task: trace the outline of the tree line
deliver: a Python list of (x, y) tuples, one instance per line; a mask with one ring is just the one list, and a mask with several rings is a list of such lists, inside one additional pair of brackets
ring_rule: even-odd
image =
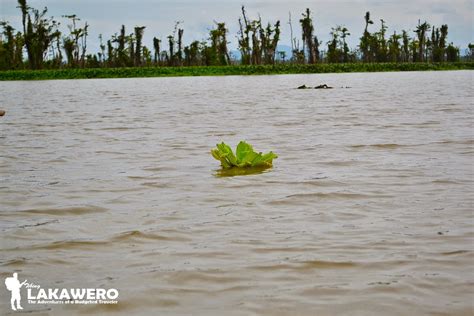
[[(257, 19), (250, 18), (242, 5), (237, 38), (239, 58), (232, 57), (228, 47), (229, 32), (224, 22), (215, 22), (206, 40), (194, 40), (186, 46), (183, 42), (184, 30), (180, 21), (175, 24), (172, 34), (168, 35), (165, 42), (154, 36), (151, 49), (143, 44), (143, 38), (146, 26), (136, 26), (129, 32), (123, 24), (119, 31), (106, 40), (99, 34), (100, 51), (93, 54), (87, 52), (87, 42), (89, 34), (89, 23), (84, 23), (75, 15), (65, 15), (61, 17), (68, 21), (66, 34), (60, 31), (60, 23), (53, 17), (47, 17), (48, 9), (39, 10), (29, 6), (25, 0), (18, 0), (18, 7), (21, 12), (21, 30), (16, 30), (6, 21), (0, 21), (0, 70), (19, 69), (92, 68), (101, 67), (116, 67), (226, 65), (239, 63), (245, 65), (256, 65), (282, 63), (314, 64), (318, 63), (377, 62), (454, 62), (460, 59), (460, 49), (447, 41), (448, 25), (432, 26), (426, 22), (419, 21), (413, 33), (404, 30), (400, 33), (387, 34), (386, 20), (380, 19), (379, 28), (373, 31), (374, 24), (368, 11), (364, 17), (365, 27), (358, 46), (354, 49), (350, 49), (346, 40), (351, 35), (346, 26), (339, 25), (331, 29), (331, 38), (327, 43), (323, 43), (317, 38), (311, 12), (308, 8), (302, 14), (298, 22), (302, 36), (298, 38), (293, 36), (293, 21), (290, 13), (288, 19), (291, 36), (291, 54), (287, 57), (287, 52), (278, 50), (281, 31), (280, 21), (264, 23), (259, 15)], [(474, 50), (474, 45), (470, 43), (467, 58), (472, 61)]]

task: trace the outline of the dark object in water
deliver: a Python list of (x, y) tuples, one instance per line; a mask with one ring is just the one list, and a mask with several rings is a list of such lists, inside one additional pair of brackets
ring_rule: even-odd
[(331, 87), (326, 84), (321, 84), (323, 85), (319, 85), (314, 88), (315, 89), (331, 89), (334, 87)]
[(6, 112), (4, 110), (0, 110), (0, 117), (4, 116)]
[[(331, 89), (334, 87), (331, 87), (326, 84), (320, 84), (322, 85), (315, 86), (314, 89)], [(313, 89), (312, 87), (306, 86), (305, 84), (303, 85), (302, 85), (296, 88), (299, 89)]]

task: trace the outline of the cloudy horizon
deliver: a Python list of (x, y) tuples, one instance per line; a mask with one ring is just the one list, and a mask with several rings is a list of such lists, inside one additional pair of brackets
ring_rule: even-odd
[[(370, 31), (375, 33), (380, 27), (380, 19), (384, 19), (388, 26), (387, 37), (395, 31), (400, 34), (403, 29), (413, 36), (418, 20), (429, 22), (431, 26), (439, 27), (443, 24), (449, 25), (448, 41), (461, 48), (462, 55), (470, 42), (474, 42), (472, 2), (467, 0), (441, 1), (414, 0), (410, 1), (382, 1), (366, 0), (344, 1), (315, 1), (297, 0), (289, 2), (280, 0), (274, 1), (269, 0), (247, 1), (227, 0), (223, 1), (209, 0), (154, 1), (150, 0), (135, 1), (129, 0), (85, 0), (69, 4), (59, 0), (29, 0), (28, 5), (38, 8), (48, 7), (48, 15), (53, 16), (62, 23), (62, 30), (66, 31), (67, 20), (60, 17), (63, 15), (76, 14), (83, 22), (87, 21), (89, 25), (88, 53), (96, 53), (99, 49), (99, 33), (106, 40), (119, 31), (122, 24), (126, 26), (128, 33), (132, 33), (135, 26), (146, 26), (144, 40), (145, 46), (152, 47), (152, 37), (164, 39), (172, 33), (176, 22), (181, 21), (180, 27), (184, 29), (184, 41), (186, 45), (195, 40), (204, 40), (208, 38), (209, 30), (214, 26), (214, 22), (225, 22), (229, 32), (228, 38), (230, 50), (237, 50), (238, 19), (241, 15), (241, 5), (244, 5), (250, 18), (261, 16), (263, 23), (281, 21), (281, 36), (280, 45), (291, 46), (288, 16), (291, 11), (295, 38), (300, 39), (301, 35), (299, 21), (302, 13), (306, 8), (310, 8), (315, 28), (315, 33), (322, 42), (324, 51), (332, 28), (341, 25), (346, 26), (351, 34), (347, 40), (352, 50), (356, 48), (364, 28), (364, 16), (366, 11), (370, 11), (374, 25), (370, 25)], [(0, 19), (8, 21), (15, 28), (21, 30), (21, 15), (16, 0), (0, 0)]]

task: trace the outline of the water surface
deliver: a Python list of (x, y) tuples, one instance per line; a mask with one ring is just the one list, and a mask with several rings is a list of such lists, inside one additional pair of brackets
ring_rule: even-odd
[[(454, 315), (473, 314), (474, 277), (473, 208), (474, 155), (472, 71), (434, 72), (167, 78), (8, 82), (0, 82), (1, 108), (8, 112), (0, 121), (0, 276), (6, 277), (16, 270), (24, 278), (46, 287), (114, 287), (120, 291), (118, 306), (38, 306), (22, 304), (34, 315), (114, 314), (131, 315), (344, 315), (412, 315), (417, 314)], [(220, 140), (234, 145), (245, 139), (259, 151), (275, 151), (279, 156), (273, 168), (255, 176), (218, 177), (218, 164), (208, 152)], [(1, 314), (9, 312), (9, 294), (2, 285), (0, 293)], [(314, 86), (325, 83), (335, 88), (330, 90), (296, 90), (302, 84)]]

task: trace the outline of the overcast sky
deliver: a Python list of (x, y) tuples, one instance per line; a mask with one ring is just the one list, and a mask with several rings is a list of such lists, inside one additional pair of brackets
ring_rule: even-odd
[[(290, 33), (288, 23), (288, 12), (292, 12), (294, 36), (300, 38), (300, 27), (298, 22), (302, 12), (309, 7), (313, 13), (313, 20), (316, 35), (323, 41), (325, 50), (331, 28), (342, 24), (350, 30), (349, 45), (355, 48), (363, 31), (365, 11), (370, 11), (372, 19), (375, 23), (370, 29), (375, 32), (380, 26), (380, 19), (384, 18), (388, 27), (388, 34), (392, 34), (395, 29), (399, 33), (403, 29), (410, 30), (410, 34), (414, 35), (413, 31), (419, 19), (437, 27), (447, 23), (449, 27), (448, 40), (464, 50), (469, 42), (474, 42), (473, 11), (473, 0), (326, 0), (318, 1), (294, 0), (290, 1), (276, 0), (141, 0), (28, 0), (29, 5), (36, 8), (48, 7), (50, 14), (63, 22), (63, 28), (67, 22), (59, 17), (66, 14), (75, 14), (90, 24), (90, 52), (98, 51), (98, 35), (103, 34), (105, 40), (118, 31), (123, 23), (127, 27), (127, 33), (132, 33), (135, 26), (146, 26), (144, 43), (151, 48), (153, 35), (166, 41), (166, 36), (172, 33), (176, 21), (182, 21), (185, 45), (194, 40), (206, 39), (214, 21), (225, 22), (229, 30), (230, 48), (236, 50), (238, 23), (241, 4), (245, 5), (249, 18), (256, 18), (260, 14), (264, 23), (280, 20), (282, 25), (280, 44), (290, 45)], [(21, 29), (21, 15), (16, 0), (0, 0), (0, 19), (9, 21), (16, 29)]]

